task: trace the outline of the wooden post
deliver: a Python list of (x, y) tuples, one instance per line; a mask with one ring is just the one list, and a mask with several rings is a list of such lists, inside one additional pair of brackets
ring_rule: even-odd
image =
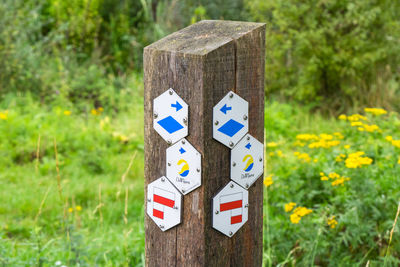
[(212, 228), (211, 200), (230, 180), (230, 149), (212, 138), (212, 117), (213, 107), (231, 90), (249, 102), (249, 133), (262, 142), (264, 137), (264, 65), (265, 43), (265, 24), (227, 21), (201, 21), (168, 36), (144, 48), (144, 58), (145, 174), (145, 186), (153, 181), (166, 174), (166, 154), (167, 144), (153, 128), (153, 99), (172, 87), (189, 106), (189, 134), (187, 139), (202, 155), (202, 186), (183, 197), (182, 224), (164, 232), (145, 214), (145, 229), (146, 266), (261, 266), (263, 249), (263, 177), (259, 178), (249, 190), (249, 202), (248, 221), (233, 237), (229, 238)]

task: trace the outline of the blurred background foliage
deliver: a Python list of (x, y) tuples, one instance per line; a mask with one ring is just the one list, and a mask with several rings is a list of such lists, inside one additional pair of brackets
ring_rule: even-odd
[[(2, 93), (30, 92), (44, 101), (53, 100), (55, 95), (60, 95), (74, 103), (82, 99), (99, 105), (110, 97), (110, 91), (102, 89), (108, 85), (110, 76), (124, 77), (133, 71), (140, 72), (142, 68), (142, 51), (145, 46), (176, 30), (202, 19), (218, 19), (267, 22), (266, 88), (267, 96), (286, 101), (295, 101), (336, 113), (351, 108), (368, 105), (378, 105), (389, 109), (399, 107), (399, 89), (400, 25), (399, 19), (400, 7), (399, 1), (381, 0), (352, 1), (348, 0), (309, 0), (305, 1), (287, 0), (125, 0), (3, 0), (0, 5), (0, 86)], [(118, 84), (111, 84), (115, 89), (119, 89)]]

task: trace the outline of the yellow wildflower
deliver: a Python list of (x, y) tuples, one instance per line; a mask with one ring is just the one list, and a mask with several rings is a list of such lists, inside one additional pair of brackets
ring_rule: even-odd
[(329, 173), (328, 177), (329, 175), (329, 178), (333, 179), (338, 178), (340, 178), (340, 175), (334, 172), (330, 172), (332, 173)]
[(394, 139), (393, 138), (392, 136), (386, 136), (385, 139), (390, 142)]
[(301, 219), (301, 217), (299, 215), (295, 214), (291, 214), (290, 217), (290, 221), (294, 224), (298, 224)]
[(370, 125), (364, 124), (363, 126), (366, 131), (369, 132), (380, 131), (380, 128), (376, 125)]
[(279, 145), (275, 142), (270, 142), (266, 144), (268, 148), (269, 147), (276, 147)]
[(372, 164), (373, 160), (371, 158), (367, 157), (362, 157), (365, 153), (361, 151), (353, 153), (352, 153), (348, 155), (347, 159), (345, 160), (345, 164), (347, 168), (358, 168), (363, 166), (364, 165), (368, 165)]
[(276, 151), (277, 156), (279, 157), (283, 157), (283, 152), (281, 150), (277, 150), (279, 151)]
[(360, 131), (364, 131), (364, 128), (360, 127), (358, 127), (359, 132)]
[(387, 114), (387, 111), (383, 109), (379, 108), (366, 108), (363, 110), (367, 113), (370, 113), (374, 115), (379, 116), (385, 114)]
[(266, 187), (268, 187), (272, 185), (273, 183), (272, 175), (270, 175), (266, 177), (263, 182)]
[(344, 137), (340, 132), (337, 132), (333, 133), (338, 139), (344, 139)]
[(344, 148), (346, 149), (350, 149), (350, 145), (345, 145)]
[(327, 176), (321, 176), (320, 180), (321, 179), (323, 181), (325, 181), (329, 179)]
[(335, 218), (335, 216), (331, 216), (333, 217), (329, 218), (327, 222), (331, 229), (332, 227), (332, 229), (335, 228), (338, 223)]
[(298, 159), (302, 160), (303, 162), (307, 162), (307, 163), (311, 161), (311, 159), (309, 155), (310, 154), (304, 153), (298, 153), (297, 155), (295, 151), (295, 155), (296, 155)]
[[(293, 210), (292, 214), (290, 215), (290, 219), (293, 224), (295, 224), (299, 223), (299, 222), (303, 216), (305, 216), (311, 213), (313, 211), (310, 209), (305, 208), (307, 207), (297, 207), (297, 208)], [(287, 210), (287, 212), (291, 211), (293, 209), (294, 205), (291, 206), (287, 208), (292, 208)], [(286, 209), (286, 204), (285, 206), (285, 211)], [(292, 203), (287, 204), (288, 205)], [(293, 204), (295, 204), (294, 202)]]
[(300, 141), (296, 140), (293, 144), (295, 146), (297, 146), (304, 147), (305, 145), (306, 144)]
[(68, 209), (69, 214), (70, 213), (72, 213), (74, 209), (71, 207)]
[(322, 133), (321, 135), (320, 133), (320, 138), (324, 140), (332, 140), (333, 138), (333, 136), (329, 134)]
[(284, 208), (285, 210), (285, 212), (289, 212), (293, 210), (293, 209), (296, 205), (296, 203), (292, 202), (288, 202), (290, 203), (285, 204)]
[(317, 135), (313, 134), (298, 134), (296, 137), (297, 140), (307, 141), (312, 140), (317, 140), (319, 139)]
[(320, 176), (324, 176), (325, 174), (322, 172), (320, 172)]
[(344, 160), (343, 159), (347, 156), (343, 154), (339, 154), (341, 155), (338, 155), (335, 159), (336, 162), (340, 162)]
[(101, 114), (104, 110), (104, 108), (102, 107), (100, 107), (96, 109), (92, 109), (91, 112), (92, 115), (101, 115)]
[(75, 207), (76, 211), (81, 211), (82, 209), (82, 207), (78, 205), (78, 206)]
[(64, 115), (69, 116), (71, 115), (71, 111), (69, 110), (65, 110), (63, 113)]
[(337, 140), (327, 141), (325, 139), (321, 139), (321, 140), (309, 144), (309, 148), (328, 148), (336, 146), (340, 144), (340, 141)]
[(366, 121), (367, 119), (366, 117), (359, 114), (354, 114), (352, 115), (351, 115), (347, 117), (348, 121), (352, 122), (357, 121), (363, 120)]
[(316, 163), (318, 162), (318, 159), (314, 159), (313, 162)]
[(305, 208), (307, 207), (298, 207), (292, 212), (295, 214), (300, 215), (298, 216), (302, 217), (311, 213), (313, 211), (310, 209)]
[(363, 123), (359, 121), (354, 121), (356, 122), (351, 122), (351, 126), (363, 126)]
[(397, 162), (399, 165), (400, 163), (400, 157)]
[(340, 119), (338, 120), (347, 120), (347, 116), (345, 114), (341, 114), (338, 118)]
[(275, 155), (275, 153), (274, 152), (270, 152), (269, 155), (270, 157), (271, 155), (271, 157)]
[(400, 140), (392, 140), (391, 142), (393, 146), (398, 147), (396, 148), (400, 148)]
[(0, 112), (0, 119), (3, 120), (7, 120), (8, 118), (8, 110), (4, 110), (6, 111)]

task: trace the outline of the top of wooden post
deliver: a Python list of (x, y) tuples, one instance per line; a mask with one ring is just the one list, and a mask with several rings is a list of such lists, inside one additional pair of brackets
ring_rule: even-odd
[(205, 55), (223, 45), (239, 38), (249, 32), (260, 27), (264, 27), (265, 23), (242, 22), (234, 21), (204, 20), (199, 22), (174, 33), (169, 35), (158, 41), (146, 47), (145, 49), (151, 49), (196, 55)]

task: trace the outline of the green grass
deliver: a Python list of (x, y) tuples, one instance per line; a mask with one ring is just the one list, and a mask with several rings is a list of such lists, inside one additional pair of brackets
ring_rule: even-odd
[[(123, 108), (123, 113), (105, 109), (101, 115), (92, 115), (89, 107), (84, 111), (57, 105), (44, 107), (27, 96), (10, 96), (8, 101), (1, 104), (1, 111), (8, 110), (7, 120), (0, 120), (0, 204), (0, 263), (13, 266), (31, 266), (43, 264), (53, 266), (57, 260), (70, 267), (78, 264), (82, 266), (112, 266), (126, 264), (143, 265), (144, 238), (143, 177), (143, 112), (142, 83), (140, 79), (129, 82), (124, 94), (130, 104)], [(57, 152), (60, 174), (61, 198), (59, 193), (54, 146), (54, 139), (57, 143)], [(126, 189), (128, 192), (127, 223), (124, 222)], [(39, 134), (40, 136), (40, 149), (38, 162), (36, 157)], [(64, 115), (64, 110), (71, 110), (71, 115)], [(132, 167), (128, 170), (129, 162), (133, 158)], [(101, 206), (99, 198), (99, 187), (101, 187)], [(75, 206), (80, 206), (81, 210), (77, 211)]]
[[(0, 264), (7, 266), (53, 266), (58, 260), (68, 266), (144, 266), (143, 145), (143, 89), (140, 75), (134, 74), (123, 81), (124, 89), (114, 96), (120, 101), (101, 112), (97, 108), (96, 115), (92, 115), (92, 107), (84, 102), (74, 105), (60, 98), (45, 106), (28, 95), (7, 95), (0, 104), (0, 113), (8, 111), (6, 120), (0, 120), (0, 243)], [(376, 123), (383, 132), (361, 132), (347, 122), (310, 112), (307, 108), (270, 101), (266, 104), (266, 143), (276, 142), (277, 146), (267, 145), (267, 175), (272, 175), (273, 185), (268, 188), (268, 198), (264, 202), (264, 261), (266, 266), (286, 265), (311, 266), (364, 266), (370, 260), (370, 266), (394, 266), (399, 264), (400, 244), (396, 225), (389, 251), (385, 257), (399, 198), (399, 150), (384, 138), (389, 135), (400, 139), (397, 129), (400, 125), (399, 115), (394, 113), (377, 117), (368, 114), (369, 124)], [(296, 135), (303, 133), (316, 134), (340, 132), (343, 136), (339, 144), (330, 148), (310, 148), (296, 145)], [(344, 162), (336, 162), (336, 157), (342, 153), (347, 155), (356, 151), (363, 151), (373, 160), (373, 164), (354, 169), (346, 168)], [(284, 205), (290, 202), (312, 209), (312, 213), (302, 217), (298, 224), (293, 224), (290, 219), (291, 212), (285, 212)], [(320, 173), (336, 172), (351, 179), (342, 186), (333, 187), (331, 181), (320, 180)], [(295, 151), (308, 154), (311, 162), (305, 162), (294, 155)], [(333, 215), (339, 224), (334, 228), (330, 228), (327, 222)], [(40, 140), (39, 159), (37, 153), (39, 134)], [(57, 163), (54, 144), (55, 140), (57, 145)], [(59, 169), (60, 180), (58, 180), (57, 165)], [(128, 195), (127, 207), (125, 203), (127, 191)], [(72, 111), (69, 116), (64, 111)], [(349, 150), (343, 147), (350, 144)]]

